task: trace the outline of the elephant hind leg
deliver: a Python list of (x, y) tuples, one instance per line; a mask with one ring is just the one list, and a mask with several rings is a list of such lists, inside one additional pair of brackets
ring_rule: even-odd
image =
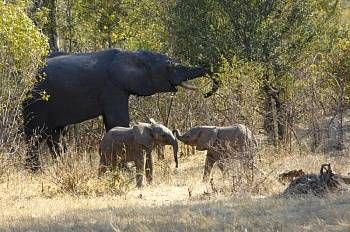
[(145, 162), (146, 162), (145, 158), (145, 154), (141, 154), (139, 159), (135, 160), (136, 170), (136, 177), (137, 187), (139, 188), (143, 187), (143, 181), (145, 170)]
[(107, 152), (105, 153), (101, 153), (100, 155), (100, 159), (98, 171), (98, 176), (100, 176), (104, 174), (108, 169), (113, 170), (116, 168), (116, 162), (115, 155), (111, 152)]
[(52, 158), (53, 159), (57, 159), (57, 157), (61, 155), (61, 154), (67, 150), (66, 145), (64, 141), (62, 139), (62, 143), (60, 143), (60, 138), (63, 136), (61, 136), (64, 129), (65, 128), (61, 127), (53, 130), (51, 132), (48, 136), (47, 139), (47, 144), (50, 150), (50, 151)]
[[(227, 165), (227, 161), (225, 160), (219, 160), (217, 163), (218, 166), (224, 178), (226, 178), (228, 175), (228, 171), (226, 166)], [(226, 161), (226, 164), (225, 163)]]
[(214, 164), (214, 163), (218, 160), (213, 157), (213, 154), (212, 154), (208, 151), (205, 163), (204, 170), (203, 178), (203, 182), (205, 182), (205, 183), (209, 181), (209, 177)]
[(34, 172), (38, 171), (41, 167), (40, 161), (39, 158), (39, 147), (42, 142), (44, 139), (42, 130), (37, 132), (36, 130), (29, 130), (28, 127), (26, 132), (25, 130), (25, 140), (27, 147), (27, 152), (25, 162), (25, 168)]
[(31, 170), (31, 171), (35, 172), (39, 170), (41, 166), (39, 158), (39, 151), (38, 153), (40, 141), (36, 140), (37, 141), (31, 141), (31, 139), (29, 137), (26, 142), (27, 142), (28, 146), (27, 156), (25, 162), (25, 166), (26, 168)]
[(103, 165), (100, 164), (98, 168), (98, 177), (101, 177), (107, 170), (107, 166)]

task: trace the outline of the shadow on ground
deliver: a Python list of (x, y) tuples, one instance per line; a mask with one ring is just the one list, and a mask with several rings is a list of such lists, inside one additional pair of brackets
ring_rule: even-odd
[(293, 199), (283, 199), (274, 197), (262, 199), (240, 198), (230, 197), (207, 201), (183, 202), (164, 206), (150, 207), (119, 207), (117, 202), (113, 205), (105, 208), (88, 210), (82, 209), (68, 210), (64, 213), (50, 216), (40, 217), (29, 216), (15, 219), (7, 225), (0, 225), (0, 231), (294, 231), (298, 230), (315, 231), (345, 231), (350, 229), (350, 194), (328, 196), (326, 199), (315, 198)]

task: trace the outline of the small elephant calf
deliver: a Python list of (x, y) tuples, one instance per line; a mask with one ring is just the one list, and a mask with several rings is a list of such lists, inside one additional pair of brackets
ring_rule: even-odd
[(134, 161), (136, 166), (136, 177), (137, 187), (143, 187), (143, 178), (145, 172), (146, 174), (146, 178), (149, 183), (151, 183), (153, 174), (153, 160), (151, 155), (154, 145), (172, 145), (173, 149), (174, 158), (176, 165), (176, 169), (178, 166), (178, 159), (177, 155), (178, 151), (178, 144), (176, 138), (168, 128), (161, 124), (157, 123), (152, 119), (150, 119), (150, 123), (139, 123), (132, 127), (115, 127), (108, 131), (103, 138), (100, 145), (100, 156), (99, 175), (103, 174), (108, 168), (114, 169), (117, 167), (121, 168), (125, 166), (126, 162)]
[(174, 130), (173, 132), (178, 139), (187, 145), (196, 146), (196, 150), (202, 151), (207, 150), (207, 154), (205, 164), (203, 179), (204, 182), (207, 182), (211, 172), (213, 165), (217, 162), (219, 167), (223, 172), (224, 166), (224, 162), (218, 162), (218, 161), (223, 161), (228, 158), (231, 154), (228, 149), (234, 149), (235, 151), (243, 153), (245, 151), (250, 147), (257, 147), (257, 142), (252, 132), (245, 125), (239, 124), (235, 124), (230, 126), (225, 127), (205, 126), (200, 126), (192, 128), (186, 132), (182, 136), (178, 130)]

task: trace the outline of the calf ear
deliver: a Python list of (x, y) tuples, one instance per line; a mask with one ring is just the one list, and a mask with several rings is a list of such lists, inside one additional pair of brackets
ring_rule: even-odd
[(143, 124), (138, 124), (133, 127), (133, 130), (135, 142), (146, 147), (147, 148), (151, 148), (153, 144), (153, 137), (152, 132), (150, 126)]
[(200, 149), (206, 149), (210, 148), (214, 144), (217, 139), (217, 137), (218, 131), (216, 127), (212, 128), (203, 128), (199, 133), (197, 141), (197, 147)]

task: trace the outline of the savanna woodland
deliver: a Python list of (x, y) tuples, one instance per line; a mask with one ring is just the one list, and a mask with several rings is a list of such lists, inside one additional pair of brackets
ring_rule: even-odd
[[(3, 0), (0, 6), (0, 231), (281, 231), (350, 231), (350, 194), (348, 190), (350, 166), (350, 0), (116, 0)], [(151, 94), (131, 94), (128, 100), (130, 126), (150, 122), (151, 117), (171, 130), (185, 132), (196, 126), (211, 126), (220, 127), (241, 124), (250, 129), (256, 142), (254, 149), (248, 149), (250, 161), (244, 162), (248, 152), (240, 152), (228, 146), (223, 155), (234, 153), (228, 160), (222, 160), (214, 165), (208, 181), (202, 181), (207, 149), (201, 149), (178, 142), (178, 168), (175, 168), (172, 147), (159, 145), (153, 148), (154, 169), (153, 182), (140, 188), (135, 186), (135, 167), (132, 162), (98, 175), (100, 143), (106, 132), (104, 122), (109, 113), (96, 115), (65, 126), (64, 135), (56, 148), (62, 148), (63, 140), (68, 146), (55, 158), (45, 142), (37, 145), (39, 169), (28, 168), (28, 156), (32, 145), (26, 141), (22, 104), (32, 97), (34, 85), (41, 81), (50, 80), (50, 72), (39, 74), (42, 69), (54, 69), (52, 63), (67, 59), (56, 76), (71, 78), (62, 88), (69, 88), (76, 76), (66, 74), (74, 71), (81, 53), (93, 53), (106, 50), (128, 54), (161, 54), (186, 67), (206, 67), (209, 74), (188, 82), (197, 89), (189, 90), (180, 87), (175, 91), (156, 91)], [(51, 91), (36, 91), (39, 102), (50, 105), (57, 99)], [(68, 98), (63, 107), (77, 100)], [(215, 79), (216, 91), (211, 90), (213, 85), (211, 78)], [(119, 99), (109, 99), (118, 106)], [(227, 162), (222, 172), (221, 161)], [(89, 75), (78, 70), (79, 76)], [(69, 117), (71, 112), (67, 110), (63, 113)], [(122, 77), (128, 82), (129, 74)], [(40, 136), (32, 134), (31, 140)]]

